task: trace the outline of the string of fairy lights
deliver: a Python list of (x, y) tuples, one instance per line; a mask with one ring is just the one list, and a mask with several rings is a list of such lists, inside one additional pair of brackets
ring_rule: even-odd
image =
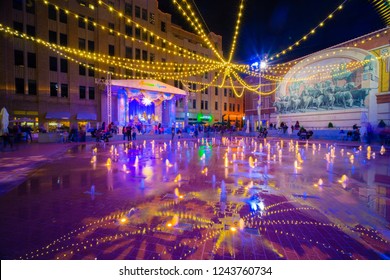
[(305, 34), (293, 44), (282, 50), (273, 55), (270, 56), (270, 60), (273, 60), (278, 58), (283, 55), (287, 54), (287, 53), (292, 51), (294, 48), (298, 46), (303, 42), (316, 33), (318, 29), (323, 27), (327, 21), (331, 20), (338, 11), (341, 11), (348, 0), (345, 0), (332, 12), (316, 26), (313, 28), (311, 28), (309, 32)]
[(390, 25), (390, 2), (385, 0), (370, 0), (370, 1), (378, 12), (382, 18), (387, 27), (388, 26)]
[[(193, 29), (208, 50), (213, 54), (215, 58), (210, 58), (207, 54), (196, 53), (169, 40), (160, 36), (143, 24), (122, 11), (114, 8), (111, 2), (97, 1), (98, 7), (90, 6), (91, 10), (103, 9), (108, 12), (119, 21), (123, 22), (131, 27), (135, 26), (137, 32), (129, 32), (123, 33), (112, 26), (107, 26), (89, 17), (80, 15), (78, 12), (67, 9), (63, 6), (51, 2), (47, 0), (41, 0), (44, 5), (52, 5), (57, 11), (62, 10), (73, 19), (95, 27), (100, 30), (146, 47), (159, 53), (176, 57), (173, 61), (165, 62), (151, 61), (104, 54), (54, 44), (37, 37), (31, 36), (13, 29), (0, 23), (0, 32), (5, 32), (21, 39), (28, 40), (47, 48), (73, 62), (100, 73), (110, 73), (121, 78), (134, 79), (145, 77), (167, 80), (179, 80), (189, 92), (203, 92), (208, 87), (231, 88), (237, 97), (242, 97), (246, 90), (261, 95), (269, 95), (274, 93), (284, 79), (284, 75), (294, 69), (294, 73), (299, 74), (301, 78), (290, 78), (288, 82), (293, 82), (328, 79), (333, 75), (342, 75), (346, 73), (341, 71), (335, 74), (340, 65), (336, 64), (315, 65), (314, 62), (339, 55), (342, 50), (329, 53), (287, 63), (270, 65), (260, 71), (254, 71), (247, 65), (232, 63), (235, 51), (244, 9), (244, 0), (240, 1), (229, 55), (226, 61), (206, 33), (199, 17), (187, 0), (172, 0), (175, 7)], [(348, 0), (345, 0), (330, 13), (318, 24), (293, 44), (269, 57), (269, 61), (272, 61), (292, 51), (298, 46), (306, 41), (336, 15), (340, 14)], [(359, 61), (352, 61), (345, 63), (345, 71), (352, 71), (365, 66), (369, 61), (384, 59), (389, 55), (385, 54), (367, 60)], [(354, 43), (353, 48), (373, 40), (387, 36), (387, 29)], [(266, 83), (251, 84), (241, 77), (241, 74), (257, 77)], [(90, 62), (105, 65), (109, 70), (112, 66), (125, 70), (127, 74), (117, 73), (96, 66)], [(381, 16), (386, 18), (388, 14), (383, 4), (373, 0), (373, 4), (382, 12)], [(210, 82), (200, 82), (199, 77), (215, 72)], [(261, 87), (267, 85), (274, 89), (262, 92)], [(191, 88), (189, 84), (201, 85), (198, 89)], [(296, 66), (301, 62), (307, 62), (305, 66)]]
[[(196, 14), (192, 9), (191, 5), (185, 0), (182, 0), (183, 4), (183, 6), (176, 0), (172, 0), (175, 5), (184, 18), (188, 21), (208, 47), (208, 48), (212, 50), (214, 54), (217, 57), (222, 61), (220, 62), (225, 62), (225, 61), (219, 52), (215, 49), (214, 44), (210, 41), (201, 24), (201, 22), (196, 15)], [(188, 13), (185, 11), (187, 9)]]

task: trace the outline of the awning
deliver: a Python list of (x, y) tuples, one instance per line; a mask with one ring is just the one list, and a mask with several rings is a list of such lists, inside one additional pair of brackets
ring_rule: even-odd
[(83, 113), (78, 113), (77, 116), (77, 120), (91, 120), (95, 121), (97, 120), (97, 116), (96, 113), (95, 113), (81, 112)]
[(69, 119), (70, 117), (70, 113), (68, 112), (49, 112), (47, 113), (46, 114), (46, 119)]
[(114, 86), (126, 88), (130, 89), (130, 91), (135, 90), (135, 91), (140, 90), (148, 92), (155, 92), (168, 94), (181, 95), (186, 95), (185, 91), (165, 83), (163, 83), (159, 81), (151, 79), (146, 79), (148, 80), (112, 80), (111, 82), (112, 86)]

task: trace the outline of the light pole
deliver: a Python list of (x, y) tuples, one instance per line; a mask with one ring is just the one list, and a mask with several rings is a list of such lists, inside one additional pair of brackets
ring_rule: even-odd
[(267, 67), (267, 63), (265, 60), (261, 60), (258, 62), (256, 62), (251, 65), (253, 68), (257, 70), (259, 75), (258, 85), (259, 97), (258, 95), (257, 108), (258, 120), (258, 124), (259, 130), (262, 123), (261, 114), (261, 100), (262, 102), (261, 93), (261, 70), (265, 69)]
[(103, 77), (100, 79), (95, 79), (95, 83), (99, 85), (99, 86), (103, 85), (106, 87), (107, 99), (106, 107), (107, 113), (107, 125), (111, 123), (112, 121), (112, 88), (111, 77), (111, 73), (108, 72), (107, 75), (107, 79), (103, 79), (105, 78)]

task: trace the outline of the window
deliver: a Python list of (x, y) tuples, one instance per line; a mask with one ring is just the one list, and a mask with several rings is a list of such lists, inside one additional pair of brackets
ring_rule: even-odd
[(136, 47), (135, 59), (139, 59), (137, 60), (141, 59), (141, 50), (137, 48)]
[(51, 82), (50, 85), (50, 96), (55, 97), (59, 96), (58, 95), (58, 84), (53, 82)]
[(229, 111), (232, 111), (232, 105), (233, 104), (229, 103)]
[(18, 50), (14, 50), (14, 60), (15, 66), (24, 66), (24, 55), (23, 51)]
[(205, 109), (204, 108), (204, 102), (205, 101), (201, 100), (201, 110)]
[(155, 42), (155, 37), (152, 35), (149, 36), (150, 42), (150, 44), (153, 44), (154, 46)]
[(215, 110), (218, 110), (218, 102), (215, 102)]
[(66, 25), (67, 21), (67, 16), (66, 12), (62, 9), (60, 9), (59, 12), (59, 20), (61, 23), (65, 23)]
[(219, 88), (215, 87), (215, 96), (218, 96), (218, 89)]
[(227, 103), (224, 103), (224, 111), (227, 111)]
[(228, 89), (224, 88), (224, 97), (227, 97), (227, 90)]
[(84, 86), (79, 86), (79, 99), (86, 99), (86, 87)]
[(150, 61), (153, 62), (155, 61), (155, 54), (154, 53), (150, 53)]
[(90, 17), (88, 17), (88, 21), (87, 23), (88, 27), (87, 27), (89, 31), (94, 31), (95, 29), (94, 22), (94, 18)]
[(148, 14), (147, 9), (142, 9), (142, 19), (147, 21), (148, 19)]
[(148, 54), (146, 50), (142, 50), (142, 60), (147, 61), (148, 59)]
[(85, 17), (83, 15), (79, 15), (78, 18), (78, 27), (81, 28), (85, 29), (86, 27)]
[(125, 27), (125, 34), (128, 36), (132, 36), (133, 32), (132, 31), (132, 25), (126, 24)]
[(132, 48), (130, 47), (126, 47), (125, 52), (125, 57), (131, 59), (132, 59), (133, 55), (132, 54)]
[(108, 23), (109, 33), (110, 35), (114, 35), (115, 25), (115, 24), (110, 22)]
[(35, 1), (33, 0), (27, 0), (26, 3), (26, 12), (31, 14), (35, 14)]
[(94, 64), (89, 64), (88, 72), (88, 76), (90, 77), (94, 77), (95, 75), (94, 68)]
[(208, 94), (208, 88), (205, 88), (205, 94)]
[(23, 9), (23, 0), (13, 0), (13, 7), (14, 9), (22, 11)]
[(164, 41), (161, 42), (161, 46), (164, 50), (166, 47), (166, 42)]
[(139, 6), (135, 6), (135, 16), (136, 18), (140, 18), (141, 14), (141, 10)]
[(95, 88), (93, 87), (89, 87), (89, 100), (94, 100), (95, 98)]
[(63, 46), (67, 46), (67, 41), (68, 43), (67, 36), (67, 35), (62, 33), (60, 33), (60, 45)]
[(204, 74), (204, 78), (207, 79), (208, 79), (208, 72), (205, 72)]
[(240, 112), (240, 104), (237, 104), (237, 111)]
[(136, 27), (135, 30), (135, 35), (136, 39), (140, 39), (141, 37), (141, 29), (138, 27)]
[(37, 89), (36, 80), (28, 80), (28, 95), (37, 95)]
[(88, 40), (88, 51), (90, 52), (94, 52), (95, 48), (94, 50), (94, 41), (92, 41)]
[(125, 15), (132, 17), (132, 4), (130, 3), (125, 3)]
[(27, 66), (30, 68), (36, 68), (36, 54), (34, 53), (29, 53), (28, 51), (27, 56)]
[(23, 33), (23, 23), (14, 21), (13, 24), (13, 28), (18, 31), (22, 33)]
[(78, 48), (81, 50), (85, 50), (86, 48), (86, 40), (82, 38), (79, 38), (78, 41), (78, 46), (79, 44)]
[(52, 43), (57, 44), (57, 32), (53, 31), (49, 31), (49, 42)]
[(149, 23), (153, 25), (155, 24), (155, 14), (151, 12), (149, 14)]
[(193, 104), (192, 108), (195, 109), (196, 109), (196, 99), (193, 99), (193, 101), (192, 106)]
[(125, 69), (125, 74), (128, 78), (132, 76), (133, 76), (133, 71), (129, 69)]
[(55, 5), (49, 4), (48, 7), (48, 18), (52, 20), (55, 20), (56, 22), (57, 18), (57, 12), (54, 6)]
[(161, 22), (161, 30), (162, 32), (166, 32), (166, 23), (162, 21)]
[(84, 76), (86, 75), (86, 69), (84, 65), (79, 64), (79, 75)]
[(110, 56), (114, 56), (115, 54), (115, 49), (114, 45), (109, 45), (108, 50), (108, 52)]
[(61, 97), (67, 98), (68, 96), (68, 84), (61, 84)]
[(208, 110), (208, 101), (205, 101), (205, 110)]
[(30, 25), (26, 25), (26, 31), (27, 35), (31, 36), (35, 36), (36, 35), (35, 26)]
[(148, 40), (148, 38), (147, 31), (143, 30), (142, 33), (142, 40), (147, 42)]
[(51, 57), (50, 55), (49, 60), (49, 67), (50, 71), (57, 71), (57, 57)]
[(24, 79), (22, 78), (15, 78), (15, 93), (18, 94), (24, 94)]
[(235, 104), (232, 104), (232, 111), (235, 112)]
[(62, 59), (61, 57), (60, 62), (60, 71), (63, 73), (68, 73), (68, 60), (66, 59)]

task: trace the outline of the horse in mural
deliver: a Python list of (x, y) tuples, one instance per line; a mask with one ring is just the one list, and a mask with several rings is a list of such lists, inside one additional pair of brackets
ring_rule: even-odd
[(331, 74), (333, 84), (336, 85), (338, 81), (344, 80), (348, 83), (353, 81), (354, 79), (355, 81), (356, 71), (349, 71), (347, 68), (346, 63), (340, 63), (338, 69), (335, 69), (330, 72), (330, 76)]
[(360, 107), (364, 107), (365, 99), (368, 95), (370, 90), (372, 90), (369, 88), (364, 88), (360, 89), (356, 89), (351, 91), (351, 94), (356, 105)]

